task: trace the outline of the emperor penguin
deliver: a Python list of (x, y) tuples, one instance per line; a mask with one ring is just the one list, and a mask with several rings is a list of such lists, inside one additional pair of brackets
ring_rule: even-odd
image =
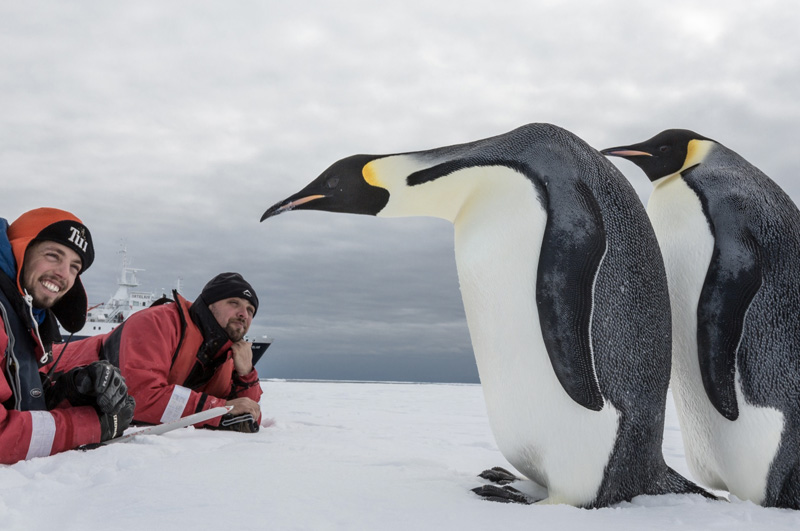
[(715, 141), (688, 130), (667, 130), (642, 143), (602, 150), (605, 155), (622, 157), (640, 166), (655, 187), (646, 206), (664, 257), (672, 306), (673, 340), (672, 387), (690, 470), (702, 484), (763, 505), (800, 509), (800, 264), (800, 212), (785, 192), (772, 180), (733, 151)]
[[(611, 163), (575, 135), (551, 124), (530, 124), (492, 138), (430, 150), (386, 155), (355, 155), (336, 162), (302, 190), (266, 210), (262, 220), (286, 211), (307, 209), (381, 216), (433, 216), (453, 222), (457, 271), (470, 334), (491, 427), (500, 452), (522, 475), (547, 488), (548, 494), (540, 503), (563, 503), (586, 508), (607, 506), (643, 494), (706, 493), (665, 465), (661, 448), (670, 364), (670, 314), (665, 273), (657, 242), (643, 207), (629, 183)], [(498, 493), (482, 493), (491, 500)]]

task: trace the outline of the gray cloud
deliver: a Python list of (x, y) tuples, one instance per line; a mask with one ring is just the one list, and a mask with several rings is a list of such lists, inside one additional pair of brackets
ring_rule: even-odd
[[(47, 205), (73, 210), (90, 226), (97, 243), (97, 261), (84, 280), (94, 303), (110, 296), (119, 264), (119, 241), (124, 239), (145, 288), (169, 290), (180, 276), (187, 296), (194, 297), (210, 277), (223, 270), (240, 270), (256, 286), (264, 301), (253, 330), (277, 338), (263, 368), (273, 376), (315, 377), (335, 368), (337, 377), (421, 378), (435, 372), (441, 379), (469, 373), (473, 361), (455, 272), (451, 225), (432, 219), (389, 220), (319, 213), (291, 213), (259, 225), (258, 218), (267, 207), (301, 188), (335, 160), (356, 153), (386, 153), (425, 149), (495, 135), (532, 121), (552, 122), (571, 130), (598, 148), (641, 140), (669, 127), (691, 128), (736, 149), (798, 198), (796, 150), (800, 107), (797, 102), (800, 7), (789, 0), (753, 3), (734, 1), (647, 3), (625, 1), (572, 3), (511, 1), (502, 3), (345, 0), (341, 2), (140, 2), (123, 4), (88, 1), (5, 3), (0, 7), (0, 167), (3, 178), (0, 214), (11, 220), (29, 208)], [(645, 201), (650, 185), (633, 165), (615, 161)]]

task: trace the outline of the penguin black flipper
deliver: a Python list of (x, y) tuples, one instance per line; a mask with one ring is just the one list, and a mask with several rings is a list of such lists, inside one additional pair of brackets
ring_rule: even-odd
[(702, 380), (707, 396), (719, 413), (729, 420), (736, 420), (739, 414), (735, 389), (736, 354), (743, 332), (745, 315), (762, 282), (762, 266), (759, 245), (747, 229), (729, 223), (714, 223), (718, 227), (730, 227), (723, 231), (716, 230), (714, 249), (698, 303), (697, 318), (698, 355)]
[(602, 410), (604, 403), (594, 366), (590, 332), (595, 278), (606, 249), (606, 236), (599, 206), (587, 185), (576, 178), (569, 179), (559, 175), (558, 179), (543, 178), (547, 197), (547, 219), (538, 267), (536, 298), (543, 339), (556, 376), (564, 389), (573, 400), (585, 408), (595, 411)]

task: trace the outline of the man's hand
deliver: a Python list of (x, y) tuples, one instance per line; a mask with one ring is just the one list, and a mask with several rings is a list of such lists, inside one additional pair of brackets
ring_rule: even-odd
[(121, 407), (115, 413), (104, 413), (98, 410), (98, 414), (101, 430), (101, 442), (103, 442), (121, 436), (132, 420), (135, 408), (135, 401), (133, 397), (128, 395), (123, 401)]
[(226, 406), (234, 406), (232, 410), (228, 414), (232, 416), (236, 416), (244, 414), (250, 414), (255, 419), (260, 419), (260, 405), (250, 398), (242, 397), (229, 400), (226, 402)]
[(52, 387), (47, 391), (47, 406), (50, 410), (65, 399), (73, 406), (93, 405), (102, 413), (117, 413), (124, 405), (125, 400), (128, 395), (125, 381), (118, 368), (105, 361), (96, 361), (87, 366), (75, 368), (60, 376)]
[(258, 403), (245, 397), (228, 400), (226, 405), (235, 407), (231, 411), (223, 416), (218, 427), (215, 429), (224, 430), (237, 431), (247, 433), (254, 433), (259, 431), (260, 411), (260, 407)]
[(118, 368), (106, 361), (99, 361), (92, 363), (84, 368), (74, 371), (73, 379), (77, 393), (83, 395), (96, 397), (97, 408), (104, 413), (116, 413), (124, 404), (128, 396), (126, 383)]
[(231, 348), (232, 352), (232, 358), (234, 362), (234, 369), (239, 375), (243, 377), (250, 373), (253, 369), (253, 365), (252, 360), (253, 356), (252, 351), (252, 342), (241, 340), (232, 344)]
[(258, 421), (253, 418), (251, 414), (245, 414), (237, 416), (232, 416), (228, 414), (223, 415), (219, 424), (216, 429), (234, 431), (245, 433), (257, 433), (260, 428)]

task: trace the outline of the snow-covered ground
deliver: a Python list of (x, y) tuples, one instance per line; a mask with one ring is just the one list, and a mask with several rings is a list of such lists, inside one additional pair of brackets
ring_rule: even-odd
[[(484, 482), (475, 475), (487, 467), (507, 464), (496, 447), (488, 425), (481, 389), (479, 385), (402, 384), (265, 381), (262, 408), (274, 424), (255, 435), (188, 429), (85, 452), (76, 451), (0, 467), (0, 529), (27, 530), (141, 530), (180, 529), (203, 530), (333, 530), (511, 530), (552, 529), (565, 530), (726, 529), (800, 529), (800, 511), (765, 509), (748, 502), (713, 502), (694, 496), (641, 497), (605, 510), (582, 510), (567, 506), (526, 506), (486, 502), (469, 491)], [(669, 465), (688, 476), (677, 420), (670, 401), (663, 449)], [(536, 486), (527, 481), (517, 487), (532, 493)]]

